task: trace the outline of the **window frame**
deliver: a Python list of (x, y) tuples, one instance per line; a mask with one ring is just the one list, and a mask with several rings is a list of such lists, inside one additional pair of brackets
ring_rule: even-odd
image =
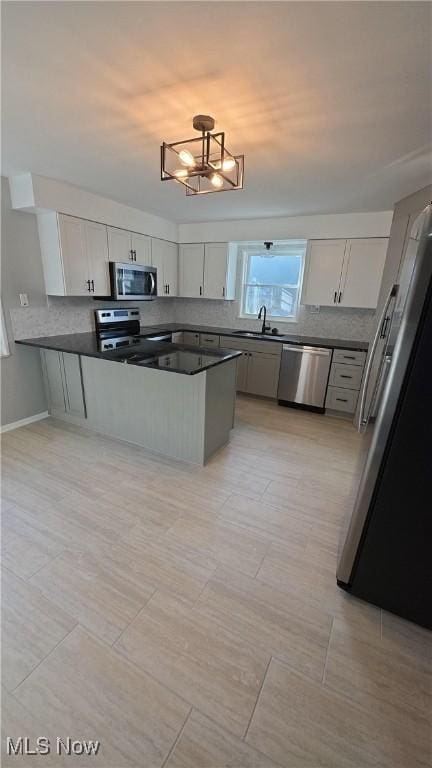
[[(267, 319), (280, 323), (297, 323), (299, 311), (301, 295), (302, 291), (308, 241), (305, 239), (292, 239), (273, 241), (273, 246), (279, 249), (285, 246), (298, 246), (303, 248), (299, 273), (298, 284), (279, 284), (265, 283), (255, 284), (261, 286), (281, 288), (297, 289), (295, 305), (294, 311), (292, 315), (286, 316), (267, 314)], [(254, 284), (247, 282), (250, 258), (263, 248), (263, 241), (252, 241), (254, 242), (241, 243), (237, 244), (241, 255), (241, 279), (239, 309), (239, 313), (238, 317), (242, 319), (256, 319), (258, 315), (245, 312), (245, 307), (247, 288)]]

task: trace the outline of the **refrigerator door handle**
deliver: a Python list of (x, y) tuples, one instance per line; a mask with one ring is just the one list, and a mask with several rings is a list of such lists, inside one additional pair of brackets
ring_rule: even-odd
[(370, 353), (367, 362), (360, 395), (360, 403), (358, 415), (357, 429), (360, 433), (367, 424), (367, 418), (365, 418), (365, 411), (366, 399), (371, 373), (376, 351), (381, 334), (381, 330), (387, 314), (392, 299), (396, 296), (398, 288), (398, 284), (394, 284), (390, 291), (384, 306), (371, 347)]

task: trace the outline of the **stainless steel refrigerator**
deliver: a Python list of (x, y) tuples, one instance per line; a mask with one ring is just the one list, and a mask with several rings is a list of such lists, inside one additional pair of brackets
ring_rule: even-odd
[(390, 290), (368, 356), (356, 418), (358, 428), (364, 435), (364, 464), (356, 500), (338, 563), (337, 582), (340, 587), (368, 601), (422, 625), (432, 628), (432, 205), (426, 208), (414, 223), (400, 268), (397, 282)]

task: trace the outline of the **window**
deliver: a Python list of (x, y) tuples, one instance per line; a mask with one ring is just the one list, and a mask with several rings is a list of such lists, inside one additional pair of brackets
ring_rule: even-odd
[(297, 315), (307, 240), (291, 240), (289, 241), (275, 241), (268, 251), (263, 243), (252, 243), (240, 246), (240, 250), (243, 254), (243, 278), (241, 308), (241, 315), (247, 317), (256, 317), (263, 303), (267, 308), (268, 316), (288, 320), (295, 320)]

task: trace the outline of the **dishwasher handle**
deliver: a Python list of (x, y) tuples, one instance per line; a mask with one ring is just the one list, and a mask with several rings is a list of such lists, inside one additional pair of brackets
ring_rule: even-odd
[(301, 345), (295, 346), (287, 345), (283, 344), (283, 351), (295, 352), (303, 354), (305, 353), (310, 354), (329, 357), (332, 354), (332, 349), (309, 346), (305, 346)]

